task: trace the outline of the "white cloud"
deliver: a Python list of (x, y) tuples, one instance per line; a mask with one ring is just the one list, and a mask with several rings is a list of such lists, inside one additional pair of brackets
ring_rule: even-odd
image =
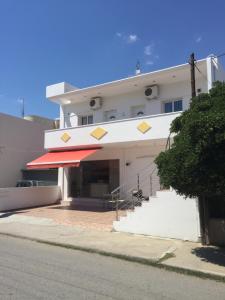
[(156, 43), (152, 42), (151, 43), (144, 47), (144, 53), (146, 57), (146, 65), (151, 65), (155, 64), (155, 61), (159, 59), (159, 55), (157, 54), (155, 54), (155, 44)]
[(144, 50), (144, 54), (148, 56), (151, 56), (153, 53), (154, 48), (154, 44), (152, 43), (150, 44), (146, 46), (145, 46)]
[(196, 39), (196, 43), (198, 43), (202, 41), (202, 36), (200, 36)]
[(122, 33), (121, 32), (117, 32), (116, 35), (117, 37), (121, 38), (122, 37)]
[(134, 43), (138, 40), (138, 36), (135, 34), (130, 34), (127, 38), (127, 42), (130, 43)]
[(116, 37), (122, 40), (127, 43), (131, 44), (137, 42), (138, 38), (139, 39), (137, 35), (138, 34), (130, 34), (128, 35), (121, 32), (116, 32)]
[(151, 60), (147, 60), (146, 63), (146, 65), (153, 65), (154, 63), (155, 62)]

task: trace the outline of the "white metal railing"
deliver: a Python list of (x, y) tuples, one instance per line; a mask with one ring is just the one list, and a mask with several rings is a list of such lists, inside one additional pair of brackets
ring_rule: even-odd
[[(157, 168), (153, 162), (146, 167), (141, 170), (133, 176), (133, 180), (135, 176), (136, 182), (134, 183), (124, 183), (119, 186), (111, 192), (111, 201), (114, 206), (112, 209), (115, 209), (116, 216), (116, 220), (119, 220), (119, 211), (133, 210), (136, 206), (140, 206), (143, 201), (148, 201), (150, 196), (154, 195), (153, 184), (156, 179), (158, 184), (159, 180), (154, 177)], [(147, 194), (145, 196), (146, 188), (148, 189)], [(150, 167), (153, 167), (153, 169), (149, 170)], [(159, 188), (160, 190), (160, 185)]]
[(167, 117), (171, 115), (180, 115), (181, 112), (173, 112), (169, 113), (163, 113), (151, 115), (146, 115), (139, 117), (121, 118), (111, 121), (107, 121), (92, 123), (93, 124), (81, 125), (73, 126), (62, 128), (53, 129), (45, 130), (46, 133), (51, 132), (53, 132), (65, 130), (82, 128), (89, 127), (93, 127), (103, 125), (112, 124), (116, 123), (127, 122), (135, 120), (140, 120), (148, 118), (165, 117)]

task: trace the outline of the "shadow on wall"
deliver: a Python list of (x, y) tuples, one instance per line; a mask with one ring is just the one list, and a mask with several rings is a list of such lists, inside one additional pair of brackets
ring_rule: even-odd
[(192, 254), (196, 255), (197, 257), (201, 258), (202, 261), (215, 264), (221, 266), (225, 266), (225, 248), (207, 247), (200, 247), (192, 250)]

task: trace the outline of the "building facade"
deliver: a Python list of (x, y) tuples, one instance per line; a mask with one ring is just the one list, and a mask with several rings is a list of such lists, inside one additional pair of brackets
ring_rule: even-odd
[[(47, 87), (46, 95), (48, 99), (60, 105), (60, 128), (56, 130), (48, 130), (45, 134), (45, 147), (49, 152), (46, 156), (39, 158), (27, 165), (31, 168), (59, 168), (59, 184), (62, 190), (63, 200), (71, 201), (77, 198), (101, 198), (119, 188), (126, 194), (135, 189), (140, 188), (145, 199), (153, 195), (160, 187), (154, 160), (160, 151), (164, 151), (167, 144), (171, 122), (185, 110), (189, 108), (191, 96), (190, 69), (189, 63), (177, 66), (98, 85), (80, 89), (63, 82)], [(225, 79), (224, 73), (216, 57), (211, 56), (196, 62), (197, 67), (196, 74), (196, 93), (207, 93), (212, 87), (214, 81)]]

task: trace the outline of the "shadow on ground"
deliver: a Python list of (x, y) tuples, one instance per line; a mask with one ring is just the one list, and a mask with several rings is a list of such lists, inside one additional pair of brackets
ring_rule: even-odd
[(2, 218), (6, 218), (11, 216), (14, 215), (18, 214), (22, 214), (27, 211), (10, 211), (8, 212), (4, 212), (0, 214), (0, 220)]
[(99, 208), (91, 207), (87, 207), (79, 205), (75, 205), (77, 206), (58, 206), (48, 207), (48, 209), (64, 210), (81, 211), (98, 212), (108, 212), (113, 210), (109, 209)]
[(202, 261), (212, 263), (221, 266), (225, 266), (225, 248), (207, 247), (200, 247), (192, 250), (192, 254), (196, 255), (197, 257), (201, 258)]

